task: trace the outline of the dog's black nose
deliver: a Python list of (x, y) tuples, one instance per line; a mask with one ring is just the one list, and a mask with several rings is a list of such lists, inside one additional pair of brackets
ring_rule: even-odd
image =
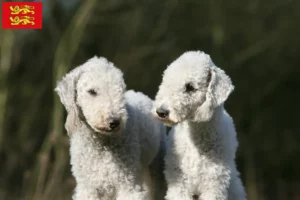
[(120, 124), (120, 120), (118, 119), (112, 119), (110, 123), (109, 124), (110, 128), (113, 130), (117, 128)]
[(159, 117), (164, 118), (165, 118), (169, 115), (169, 111), (168, 110), (161, 107), (157, 109), (156, 112)]

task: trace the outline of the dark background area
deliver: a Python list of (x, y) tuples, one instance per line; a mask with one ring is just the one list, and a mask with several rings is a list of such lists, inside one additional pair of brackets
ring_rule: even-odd
[(67, 72), (95, 55), (106, 57), (124, 72), (127, 88), (141, 91), (153, 98), (162, 79), (162, 73), (169, 64), (184, 52), (190, 50), (202, 50), (211, 55), (215, 64), (226, 71), (235, 85), (235, 90), (227, 101), (225, 107), (235, 121), (240, 145), (237, 154), (237, 165), (250, 200), (293, 200), (300, 199), (300, 144), (299, 107), (300, 97), (299, 93), (300, 83), (300, 1), (294, 0), (167, 0), (72, 0), (68, 1), (58, 0), (43, 0), (43, 28), (39, 30), (0, 30), (0, 199), (7, 200), (25, 199), (30, 200), (70, 199), (75, 183), (70, 173), (69, 154), (69, 139), (64, 128), (65, 112), (54, 90), (56, 83)]

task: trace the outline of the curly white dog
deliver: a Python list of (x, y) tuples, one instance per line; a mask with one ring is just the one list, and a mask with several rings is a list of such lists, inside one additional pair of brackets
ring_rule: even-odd
[(238, 144), (236, 137), (236, 131), (232, 120), (225, 110), (223, 105), (225, 101), (234, 88), (229, 77), (225, 73), (224, 71), (216, 67), (209, 56), (202, 52), (198, 51), (196, 52), (186, 52), (176, 60), (165, 70), (162, 83), (157, 94), (153, 112), (154, 116), (169, 126), (176, 125), (169, 133), (167, 148), (167, 154), (165, 159), (166, 167), (165, 171), (168, 187), (166, 198), (168, 200), (189, 200), (193, 199), (206, 200), (243, 200), (247, 198), (235, 164), (235, 155)]
[(163, 146), (164, 142), (165, 128), (162, 123), (154, 119), (151, 113), (152, 105), (152, 100), (143, 94), (132, 91), (125, 92), (125, 85), (122, 72), (104, 58), (100, 58), (94, 57), (72, 71), (65, 76), (55, 89), (59, 95), (61, 101), (66, 108), (68, 113), (67, 120), (65, 125), (71, 140), (70, 148), (72, 171), (77, 183), (73, 199), (76, 200), (108, 200), (114, 199), (121, 200), (138, 200), (159, 199), (163, 194), (163, 183), (158, 182), (164, 179), (160, 177), (155, 177), (151, 181), (150, 174), (159, 175), (159, 171), (154, 170), (161, 168), (163, 160)]

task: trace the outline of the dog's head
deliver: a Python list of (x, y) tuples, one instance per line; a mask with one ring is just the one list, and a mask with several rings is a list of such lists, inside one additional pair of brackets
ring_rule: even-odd
[(165, 124), (170, 126), (181, 122), (185, 120), (189, 120), (199, 122), (209, 121), (212, 117), (216, 108), (221, 105), (222, 105), (234, 88), (229, 77), (225, 73), (224, 71), (214, 65), (209, 55), (199, 51), (195, 52), (186, 52), (176, 60), (168, 66), (164, 73), (162, 82), (159, 88), (156, 98), (153, 111), (154, 116), (165, 123)]
[(127, 116), (124, 99), (125, 85), (122, 72), (104, 58), (100, 58), (94, 57), (72, 71), (65, 76), (62, 81), (59, 82), (55, 90), (58, 94), (62, 103), (66, 108), (68, 115), (66, 126), (68, 131), (80, 124), (84, 124), (95, 132), (110, 135), (115, 135), (121, 132), (125, 125)]

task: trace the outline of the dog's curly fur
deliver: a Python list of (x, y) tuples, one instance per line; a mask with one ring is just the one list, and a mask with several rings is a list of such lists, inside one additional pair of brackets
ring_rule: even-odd
[[(151, 113), (152, 103), (151, 99), (139, 92), (129, 91), (125, 92), (125, 85), (122, 72), (104, 58), (99, 58), (95, 57), (70, 72), (59, 83), (55, 90), (59, 96), (68, 113), (65, 126), (70, 137), (70, 148), (72, 172), (76, 180), (77, 184), (73, 198), (75, 200), (108, 200), (113, 199), (122, 200), (126, 199), (133, 200), (159, 199), (163, 192), (161, 189), (163, 184), (155, 181), (162, 181), (161, 177), (151, 180), (150, 173), (160, 175), (156, 172), (157, 166), (161, 166), (161, 160), (163, 151), (165, 128), (162, 123), (154, 119)], [(120, 119), (120, 124), (117, 130), (111, 130), (109, 123), (114, 119)]]
[[(171, 126), (175, 125), (169, 133), (167, 148), (167, 154), (165, 159), (166, 165), (165, 173), (168, 186), (166, 200), (190, 200), (194, 199), (205, 200), (243, 200), (247, 198), (235, 164), (235, 156), (238, 143), (236, 137), (236, 133), (232, 118), (228, 115), (223, 106), (224, 103), (234, 88), (229, 77), (221, 69), (216, 67), (209, 56), (202, 52), (198, 51), (196, 52), (186, 52), (176, 60), (165, 70), (162, 83), (157, 94), (155, 104), (153, 111), (154, 116), (161, 120), (166, 124)], [(158, 109), (164, 109), (166, 112), (166, 116), (159, 116)]]

